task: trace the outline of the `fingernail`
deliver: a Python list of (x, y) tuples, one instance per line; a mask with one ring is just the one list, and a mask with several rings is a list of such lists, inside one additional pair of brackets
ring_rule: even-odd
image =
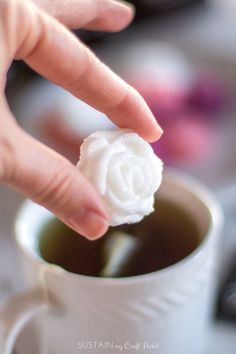
[(102, 236), (107, 230), (109, 225), (107, 219), (102, 215), (93, 210), (89, 209), (78, 213), (78, 214), (69, 218), (68, 221), (69, 226), (73, 228), (73, 229), (87, 238), (91, 240), (94, 240)]
[(107, 3), (106, 7), (103, 9), (109, 14), (111, 10), (112, 14), (112, 21), (116, 21), (118, 23), (122, 24), (127, 25), (127, 19), (129, 22), (133, 19), (135, 12), (135, 7), (131, 4), (125, 1), (112, 1), (109, 3)]
[(147, 140), (151, 143), (152, 143), (160, 139), (163, 133), (163, 130), (157, 122), (155, 118), (154, 120), (154, 124), (153, 128), (150, 132), (150, 135), (149, 135)]
[(131, 9), (133, 11), (135, 11), (135, 6), (131, 3), (127, 1), (123, 0), (119, 0), (118, 2), (117, 0), (114, 2), (117, 6), (122, 7), (126, 7), (127, 9), (127, 7)]
[(158, 125), (159, 130), (160, 134), (160, 138), (164, 132), (160, 125)]

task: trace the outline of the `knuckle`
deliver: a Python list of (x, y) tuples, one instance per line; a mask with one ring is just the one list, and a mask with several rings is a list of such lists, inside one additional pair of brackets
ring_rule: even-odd
[(70, 191), (71, 187), (74, 182), (76, 175), (76, 169), (72, 167), (69, 161), (68, 162), (63, 160), (57, 167), (51, 176), (47, 180), (47, 181), (43, 183), (37, 191), (31, 198), (41, 205), (52, 206), (58, 208), (56, 209), (61, 209), (65, 207), (69, 203), (71, 196)]
[(32, 31), (33, 27), (31, 21), (32, 23), (32, 11), (33, 5), (28, 1), (10, 1), (4, 0), (0, 2), (0, 20), (4, 34), (5, 41), (7, 44), (7, 50), (10, 57), (18, 57), (18, 51), (20, 53), (24, 47), (24, 43), (27, 43), (26, 39)]
[(51, 35), (45, 30), (45, 26), (46, 26), (44, 17), (37, 7), (32, 2), (29, 1), (19, 2), (16, 11), (17, 11), (15, 28), (16, 34), (17, 39), (15, 45), (15, 59), (21, 59), (26, 58), (32, 54), (41, 44), (45, 39), (46, 34)]
[[(73, 71), (73, 75), (68, 75), (65, 84), (65, 88), (72, 92), (76, 91), (76, 93), (79, 93), (84, 87), (86, 83), (93, 68), (93, 63), (96, 57), (93, 54), (90, 50), (83, 46), (81, 47), (80, 56), (80, 64), (79, 69), (78, 67), (76, 71)], [(70, 68), (69, 72), (72, 69)]]
[(3, 182), (8, 182), (12, 180), (14, 175), (14, 162), (16, 159), (16, 148), (13, 139), (11, 139), (9, 134), (3, 134), (0, 134), (0, 180)]
[(127, 104), (130, 99), (131, 93), (127, 91), (128, 92), (125, 92), (123, 96), (118, 100), (111, 105), (113, 106), (108, 107), (106, 110), (106, 114), (109, 116), (115, 115), (117, 112), (119, 115), (121, 110), (122, 112), (122, 108), (127, 105)]

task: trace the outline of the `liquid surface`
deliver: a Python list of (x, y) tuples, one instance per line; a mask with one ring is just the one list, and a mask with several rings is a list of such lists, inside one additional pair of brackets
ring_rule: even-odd
[(194, 220), (184, 211), (178, 207), (158, 199), (156, 207), (154, 212), (139, 223), (115, 227), (111, 227), (105, 236), (96, 241), (90, 241), (82, 237), (55, 218), (45, 225), (40, 235), (39, 242), (39, 251), (41, 255), (48, 263), (52, 263), (60, 266), (71, 272), (85, 275), (98, 276), (105, 263), (104, 254), (104, 246), (111, 234), (118, 230), (126, 232), (135, 236), (140, 240), (141, 246), (139, 249), (124, 265), (120, 276), (133, 276), (152, 272), (169, 266), (179, 261), (187, 256), (197, 247), (201, 240), (201, 236), (196, 225)]

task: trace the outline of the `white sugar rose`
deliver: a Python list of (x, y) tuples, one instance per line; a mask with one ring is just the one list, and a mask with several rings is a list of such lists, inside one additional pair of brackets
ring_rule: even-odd
[(99, 131), (92, 134), (84, 141), (81, 147), (80, 161), (77, 166), (80, 170), (94, 186), (102, 197), (110, 219), (110, 225), (113, 226), (125, 223), (134, 223), (139, 221), (145, 216), (153, 211), (154, 199), (154, 194), (161, 184), (163, 163), (154, 153), (151, 147), (146, 141), (133, 131), (126, 129), (120, 129), (113, 131)]

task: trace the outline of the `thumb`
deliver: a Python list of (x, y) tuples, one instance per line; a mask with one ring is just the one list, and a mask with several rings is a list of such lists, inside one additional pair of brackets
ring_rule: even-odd
[[(19, 127), (12, 118), (10, 111), (4, 113), (4, 127), (0, 132), (0, 181), (22, 193), (34, 201), (50, 210), (65, 223), (76, 231), (90, 239), (94, 239), (104, 234), (108, 227), (107, 216), (105, 212), (101, 201), (97, 193), (84, 176), (66, 159), (51, 149), (45, 146), (30, 136)], [(9, 119), (5, 120), (7, 114)]]

